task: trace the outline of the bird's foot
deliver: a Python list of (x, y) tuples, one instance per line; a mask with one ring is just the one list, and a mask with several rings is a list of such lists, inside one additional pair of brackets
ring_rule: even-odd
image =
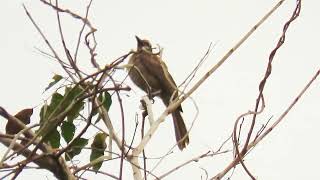
[(154, 101), (154, 97), (160, 95), (161, 94), (161, 90), (157, 90), (155, 91), (150, 91), (150, 93), (148, 93), (148, 96), (149, 98), (152, 102), (153, 105)]

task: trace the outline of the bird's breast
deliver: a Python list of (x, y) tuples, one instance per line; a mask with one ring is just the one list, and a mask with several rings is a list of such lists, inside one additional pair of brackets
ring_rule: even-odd
[(158, 78), (157, 78), (155, 73), (152, 72), (155, 71), (154, 67), (149, 67), (148, 64), (144, 63), (144, 60), (149, 60), (147, 59), (143, 59), (140, 54), (135, 54), (130, 58), (129, 63), (131, 66), (131, 68), (129, 70), (129, 76), (134, 83), (135, 84), (140, 88), (146, 92), (159, 90), (161, 89), (161, 85)]

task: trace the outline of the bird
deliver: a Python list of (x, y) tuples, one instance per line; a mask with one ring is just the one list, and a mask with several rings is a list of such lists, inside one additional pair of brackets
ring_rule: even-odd
[[(30, 124), (30, 117), (32, 116), (33, 112), (33, 108), (27, 108), (20, 111), (15, 115), (13, 116), (15, 117), (20, 120), (20, 121), (26, 125)], [(13, 121), (8, 120), (7, 124), (6, 125), (6, 134), (14, 135), (18, 133), (22, 130), (18, 124), (17, 124)], [(27, 139), (31, 139), (32, 137), (26, 133), (24, 133), (24, 134)], [(21, 143), (23, 145), (27, 144), (28, 141), (24, 140), (22, 140)]]
[[(32, 108), (28, 108), (20, 111), (15, 115), (14, 116), (26, 125), (30, 123), (30, 118), (33, 113), (33, 109)], [(6, 133), (11, 135), (15, 135), (16, 134), (20, 131), (21, 131), (21, 127), (20, 129), (19, 126), (12, 121), (8, 121), (6, 125)]]
[[(165, 106), (169, 106), (171, 99), (175, 100), (178, 96), (177, 86), (175, 82), (169, 72), (167, 66), (158, 54), (152, 52), (152, 46), (150, 42), (145, 39), (141, 39), (137, 36), (135, 36), (137, 41), (137, 50), (133, 52), (130, 58), (128, 63), (130, 66), (128, 74), (133, 83), (149, 95), (149, 96), (155, 92), (157, 92), (157, 96), (161, 99)], [(181, 151), (189, 144), (189, 138), (187, 129), (181, 114), (182, 110), (181, 104), (172, 112), (172, 117), (174, 126), (176, 141), (178, 146)]]

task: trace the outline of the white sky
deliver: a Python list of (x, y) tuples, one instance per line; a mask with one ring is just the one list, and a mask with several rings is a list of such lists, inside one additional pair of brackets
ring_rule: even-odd
[[(90, 15), (92, 24), (98, 29), (96, 35), (98, 42), (98, 60), (101, 65), (106, 64), (136, 47), (134, 35), (149, 39), (152, 43), (161, 45), (164, 49), (163, 57), (167, 64), (172, 75), (178, 84), (182, 82), (204, 54), (211, 42), (216, 43), (208, 59), (197, 74), (193, 84), (229, 50), (258, 20), (278, 2), (273, 0), (257, 2), (253, 0), (239, 1), (217, 1), (209, 0), (193, 1), (171, 0), (155, 1), (146, 0), (134, 1), (101, 1), (95, 0), (92, 6)], [(270, 51), (274, 48), (282, 32), (283, 25), (292, 14), (296, 1), (287, 0), (227, 61), (224, 65), (207, 80), (192, 96), (199, 107), (200, 113), (190, 134), (190, 144), (185, 151), (180, 152), (176, 149), (154, 172), (159, 175), (181, 163), (210, 149), (217, 149), (220, 145), (232, 132), (234, 121), (240, 114), (253, 109), (258, 91), (258, 84), (263, 76)], [(1, 54), (0, 73), (1, 90), (0, 97), (0, 105), (13, 113), (27, 107), (39, 106), (48, 95), (42, 94), (54, 73), (63, 72), (57, 63), (41, 55), (36, 48), (48, 51), (43, 41), (23, 11), (22, 2), (25, 2), (33, 16), (55, 47), (61, 49), (55, 15), (54, 11), (37, 1), (8, 1), (2, 1), (0, 15), (2, 21), (0, 50)], [(320, 146), (318, 128), (320, 124), (319, 97), (319, 80), (316, 80), (307, 93), (292, 110), (281, 124), (261, 143), (252, 151), (245, 161), (252, 173), (260, 179), (319, 179), (318, 167)], [(300, 17), (292, 23), (287, 33), (286, 42), (275, 56), (272, 72), (265, 89), (266, 109), (257, 119), (261, 124), (272, 116), (275, 121), (320, 67), (319, 55), (320, 29), (318, 18), (320, 14), (318, 1), (303, 1)], [(200, 179), (205, 177), (205, 173), (201, 168), (206, 169), (210, 177), (221, 171), (232, 160), (232, 153), (202, 160), (187, 166), (165, 179)], [(158, 157), (164, 155), (174, 143), (174, 133), (170, 117), (161, 126), (147, 147), (147, 156)], [(135, 113), (139, 113), (138, 104), (142, 93), (133, 85), (134, 90), (123, 97), (125, 105), (128, 134), (132, 133)], [(81, 24), (68, 16), (62, 16), (67, 44), (74, 50), (76, 40)], [(19, 179), (34, 178), (45, 179), (44, 174), (50, 179), (54, 179), (50, 173), (39, 170), (28, 170), (23, 172)], [(196, 112), (190, 100), (183, 103), (185, 121), (189, 128)], [(87, 1), (77, 1), (73, 0), (61, 5), (83, 15)], [(91, 68), (86, 49), (82, 49), (78, 63), (87, 70)], [(239, 165), (231, 179), (250, 179)], [(114, 103), (110, 115), (118, 119), (118, 104)], [(156, 114), (161, 113), (164, 108), (160, 103), (155, 103)], [(125, 165), (126, 178), (131, 179), (131, 168)], [(37, 107), (31, 121), (37, 122), (39, 107)], [(103, 166), (104, 170), (119, 168), (108, 166)], [(5, 120), (1, 118), (3, 122), (0, 128), (4, 130)], [(5, 148), (1, 144), (0, 148), (3, 153)], [(88, 159), (77, 158), (84, 162)], [(133, 84), (127, 79), (128, 85)]]

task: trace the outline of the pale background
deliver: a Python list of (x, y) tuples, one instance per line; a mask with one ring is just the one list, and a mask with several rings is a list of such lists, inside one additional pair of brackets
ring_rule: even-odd
[[(224, 1), (203, 0), (199, 1), (184, 0), (142, 1), (104, 1), (94, 0), (91, 10), (91, 21), (97, 29), (98, 49), (98, 60), (100, 64), (105, 64), (126, 53), (136, 47), (134, 35), (150, 39), (153, 44), (160, 44), (164, 49), (163, 57), (177, 83), (181, 83), (204, 54), (211, 42), (216, 44), (208, 59), (197, 74), (197, 80), (212, 66), (268, 11), (278, 2), (273, 0), (257, 2), (253, 0), (239, 1), (228, 0)], [(161, 174), (190, 158), (203, 153), (210, 149), (217, 149), (232, 131), (234, 122), (237, 116), (253, 108), (258, 91), (258, 84), (263, 76), (270, 51), (274, 48), (282, 32), (283, 25), (292, 14), (296, 0), (287, 0), (249, 39), (243, 46), (230, 57), (227, 62), (194, 93), (193, 97), (200, 109), (199, 116), (190, 134), (190, 144), (185, 151), (179, 152), (176, 148), (174, 155), (170, 155), (158, 168), (154, 173)], [(1, 41), (0, 80), (1, 84), (0, 105), (13, 114), (21, 109), (40, 105), (49, 94), (42, 94), (54, 73), (62, 73), (61, 69), (55, 62), (40, 54), (35, 48), (47, 51), (45, 44), (29, 21), (22, 8), (22, 2), (25, 3), (44, 32), (56, 47), (61, 47), (55, 14), (51, 9), (36, 1), (8, 1), (1, 2), (0, 14), (2, 27), (0, 31)], [(316, 81), (307, 93), (275, 130), (246, 157), (246, 163), (252, 173), (260, 179), (320, 179), (318, 171), (320, 157), (319, 132), (320, 121), (319, 100), (319, 80)], [(272, 116), (276, 120), (320, 66), (319, 56), (320, 27), (318, 18), (320, 14), (318, 1), (303, 1), (300, 17), (290, 26), (284, 45), (275, 56), (272, 74), (265, 87), (266, 108), (263, 114), (258, 117), (258, 121), (264, 122)], [(232, 155), (228, 154), (205, 159), (187, 166), (165, 179), (200, 179), (206, 176), (202, 168), (206, 169), (210, 178), (220, 171), (230, 162)], [(147, 156), (156, 157), (163, 156), (174, 143), (172, 123), (170, 120), (162, 124), (147, 148)], [(125, 102), (126, 120), (133, 122), (135, 113), (139, 113), (138, 105), (141, 92), (133, 85), (134, 91), (123, 97)], [(68, 16), (63, 16), (66, 36), (70, 46), (74, 47), (80, 24)], [(25, 170), (18, 179), (36, 178), (41, 179), (54, 179), (50, 172), (39, 170)], [(185, 101), (183, 115), (189, 128), (195, 114), (195, 109), (190, 101)], [(63, 5), (83, 15), (87, 1), (78, 1), (72, 0)], [(250, 179), (239, 165), (231, 179)], [(79, 59), (81, 65), (91, 68), (87, 54), (87, 50), (83, 49), (83, 54)], [(111, 115), (119, 119), (116, 102), (111, 110)], [(131, 179), (131, 168), (125, 165), (126, 179)], [(164, 107), (159, 102), (154, 105), (159, 114)], [(103, 166), (104, 169), (118, 168), (118, 164), (114, 166)], [(39, 107), (31, 119), (37, 120)], [(6, 121), (1, 118), (1, 130), (2, 132)], [(1, 152), (5, 150), (4, 146), (0, 146)], [(129, 127), (127, 135), (133, 131)], [(84, 162), (88, 160), (75, 157)], [(131, 84), (129, 80), (125, 83)]]

